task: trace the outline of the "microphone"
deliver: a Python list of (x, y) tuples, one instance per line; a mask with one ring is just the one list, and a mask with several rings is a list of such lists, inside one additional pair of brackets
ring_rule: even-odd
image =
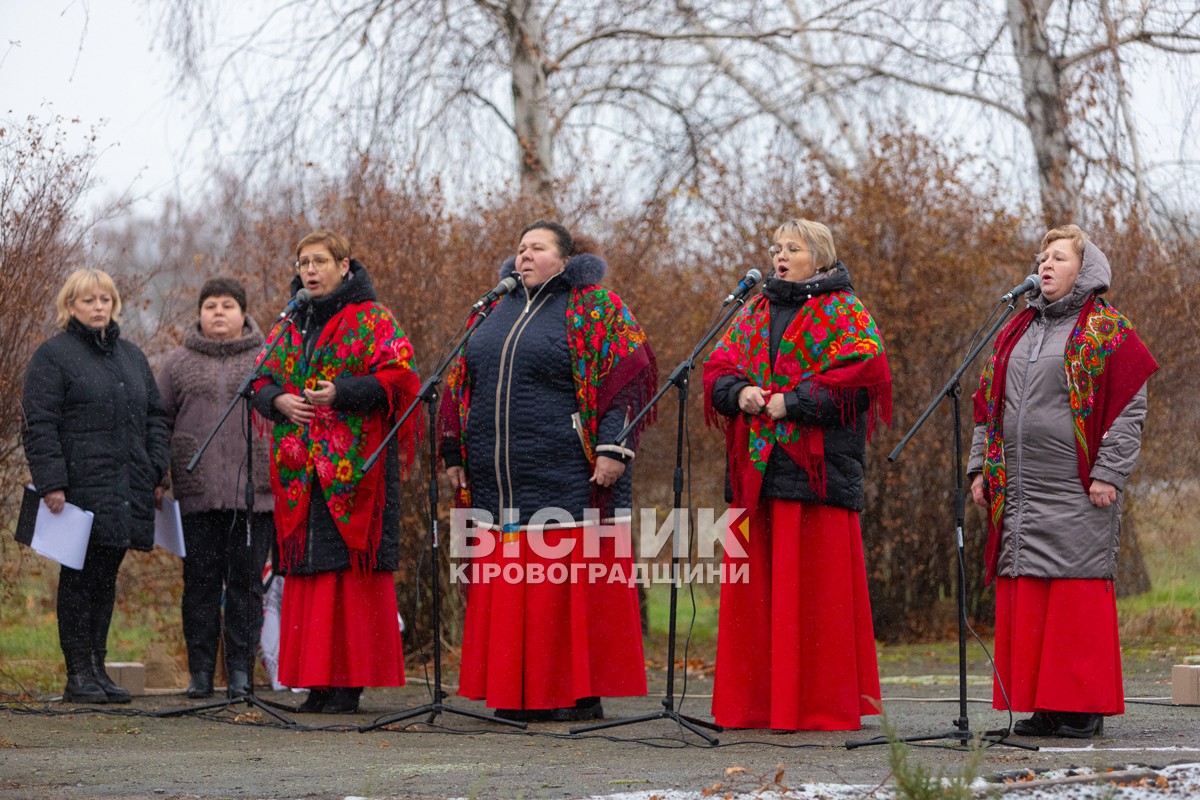
[(301, 287), (291, 299), (280, 314), (278, 319), (282, 320), (294, 312), (304, 307), (310, 301), (312, 296), (310, 290)]
[(1013, 301), (1017, 297), (1030, 292), (1036, 292), (1040, 291), (1041, 279), (1039, 275), (1035, 273), (1027, 277), (1023, 282), (1012, 289), (1001, 298), (1001, 303), (1007, 303)]
[(723, 302), (722, 306), (726, 306), (731, 303), (744, 297), (762, 278), (762, 273), (757, 269), (750, 269), (739, 283), (733, 293), (727, 296)]
[(501, 280), (493, 289), (488, 292), (477, 302), (472, 306), (471, 311), (475, 312), (486, 306), (512, 291), (519, 284), (519, 280), (515, 272)]

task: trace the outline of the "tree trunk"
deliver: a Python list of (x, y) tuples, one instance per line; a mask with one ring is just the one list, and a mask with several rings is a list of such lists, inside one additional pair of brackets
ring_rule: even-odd
[(513, 0), (506, 6), (505, 25), (510, 44), (512, 92), (514, 104), (514, 126), (517, 139), (517, 160), (520, 195), (522, 200), (541, 211), (552, 212), (555, 208), (552, 179), (553, 171), (553, 156), (547, 83), (547, 70), (543, 24), (538, 15), (538, 0)]
[(1050, 49), (1044, 26), (1045, 17), (1052, 0), (1007, 0), (1007, 13), (1018, 67), (1026, 117), (1037, 166), (1044, 221), (1049, 227), (1081, 220), (1081, 206), (1077, 180), (1069, 160), (1070, 146), (1066, 131), (1068, 116), (1062, 84), (1062, 69)]
[(1117, 564), (1116, 594), (1118, 598), (1132, 596), (1149, 591), (1151, 587), (1151, 582), (1140, 547), (1137, 531), (1135, 510), (1136, 504), (1131, 496), (1126, 493), (1121, 522), (1121, 546)]

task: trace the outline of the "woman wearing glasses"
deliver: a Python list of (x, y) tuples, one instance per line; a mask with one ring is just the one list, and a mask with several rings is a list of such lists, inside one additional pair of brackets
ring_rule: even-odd
[(731, 527), (724, 558), (727, 577), (739, 566), (748, 566), (747, 580), (722, 585), (713, 707), (714, 720), (722, 726), (787, 730), (858, 730), (861, 715), (879, 713), (880, 690), (859, 520), (864, 504), (865, 445), (879, 419), (891, 424), (891, 379), (883, 343), (875, 323), (854, 293), (847, 268), (837, 258), (831, 231), (820, 223), (793, 219), (777, 229), (771, 252), (775, 274), (737, 317), (705, 365), (706, 419), (725, 428), (727, 440), (727, 499), (750, 514), (747, 522)]
[(537, 221), (522, 231), (516, 256), (501, 267), (502, 276), (518, 273), (522, 286), (496, 303), (451, 371), (442, 410), (444, 437), (441, 451), (460, 504), (491, 523), (475, 529), (486, 550), (473, 563), (480, 577), (490, 567), (501, 577), (469, 583), (459, 690), (464, 697), (484, 700), (502, 718), (524, 721), (575, 721), (602, 717), (600, 697), (647, 693), (637, 593), (631, 582), (630, 521), (632, 465), (637, 437), (616, 438), (656, 388), (655, 360), (633, 315), (617, 295), (599, 285), (607, 264), (556, 222)]
[(307, 289), (312, 298), (262, 365), (255, 397), (256, 408), (274, 422), (271, 473), (280, 569), (287, 577), (282, 605), (279, 681), (287, 686), (311, 688), (301, 712), (348, 713), (357, 710), (362, 687), (404, 685), (404, 669), (392, 571), (398, 567), (400, 447), (407, 462), (414, 451), (411, 425), (388, 443), (384, 460), (368, 473), (362, 467), (419, 390), (411, 345), (389, 310), (380, 303), (364, 265), (350, 257), (349, 243), (337, 233), (317, 230), (300, 240), (291, 292)]

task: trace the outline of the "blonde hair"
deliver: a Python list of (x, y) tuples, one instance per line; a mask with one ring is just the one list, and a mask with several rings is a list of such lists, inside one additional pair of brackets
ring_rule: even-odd
[(1078, 225), (1069, 224), (1052, 229), (1044, 235), (1041, 244), (1041, 250), (1044, 252), (1048, 245), (1056, 240), (1068, 239), (1074, 244), (1077, 254), (1083, 256), (1084, 246), (1088, 240), (1086, 234)]
[(792, 219), (780, 226), (773, 235), (776, 242), (785, 234), (801, 239), (807, 244), (812, 255), (814, 267), (819, 271), (826, 269), (833, 265), (837, 259), (836, 250), (832, 234), (829, 228), (822, 223), (801, 219)]
[(341, 262), (351, 257), (351, 251), (349, 243), (346, 238), (335, 232), (328, 230), (318, 230), (310, 233), (301, 239), (296, 248), (296, 259), (300, 258), (300, 252), (306, 247), (313, 244), (325, 246), (336, 261)]
[(102, 270), (85, 268), (75, 271), (68, 277), (56, 297), (56, 323), (60, 329), (65, 331), (72, 317), (70, 306), (82, 295), (90, 290), (98, 289), (111, 295), (113, 299), (113, 305), (111, 317), (112, 321), (119, 322), (119, 316), (122, 306), (120, 295), (110, 275)]

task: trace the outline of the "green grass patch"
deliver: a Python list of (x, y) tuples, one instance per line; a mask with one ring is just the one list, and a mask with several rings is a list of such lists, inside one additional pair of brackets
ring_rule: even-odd
[[(680, 643), (691, 627), (693, 643), (701, 645), (714, 645), (717, 637), (719, 598), (719, 587), (707, 585), (682, 585), (677, 591), (676, 628)], [(670, 585), (656, 583), (647, 588), (649, 631), (651, 638), (665, 640), (669, 631), (670, 607)]]

